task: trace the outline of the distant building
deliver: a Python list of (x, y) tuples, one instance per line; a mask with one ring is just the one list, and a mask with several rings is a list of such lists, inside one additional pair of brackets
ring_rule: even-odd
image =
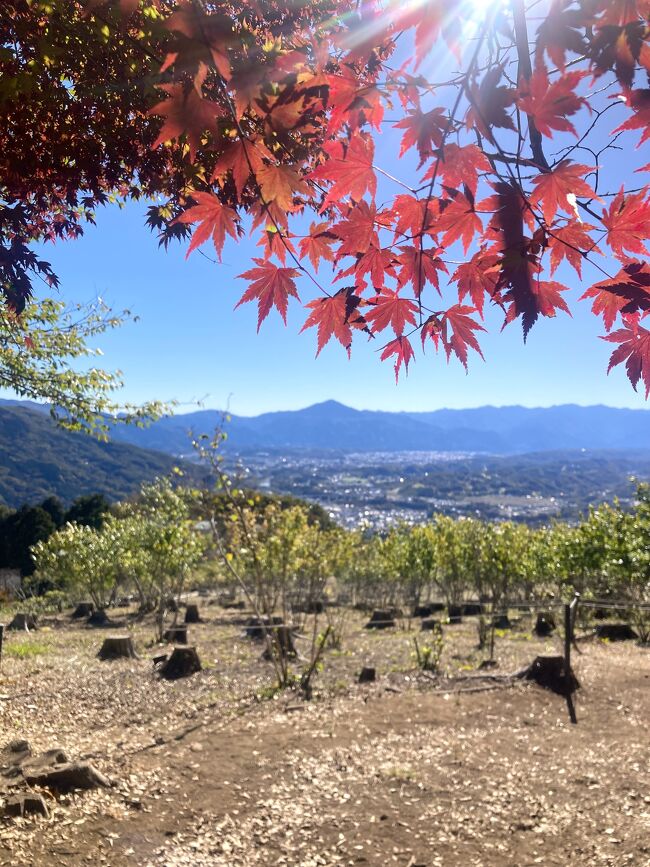
[(12, 598), (16, 595), (21, 586), (21, 575), (19, 570), (7, 568), (0, 568), (0, 595), (5, 594)]

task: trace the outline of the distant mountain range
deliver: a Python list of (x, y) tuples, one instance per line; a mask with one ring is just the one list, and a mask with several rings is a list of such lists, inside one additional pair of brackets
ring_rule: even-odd
[[(533, 465), (544, 464), (553, 451), (563, 467), (569, 457), (556, 453), (586, 449), (592, 464), (604, 467), (608, 461), (615, 461), (614, 474), (626, 482), (631, 467), (643, 477), (647, 477), (639, 451), (650, 451), (650, 411), (567, 405), (542, 409), (481, 407), (475, 409), (409, 413), (358, 411), (331, 400), (297, 411), (268, 413), (253, 417), (232, 416), (224, 428), (229, 436), (225, 447), (241, 454), (271, 452), (271, 465), (280, 462), (283, 454), (331, 451), (327, 459), (332, 463), (332, 452), (470, 452), (500, 456), (537, 452), (528, 456)], [(165, 418), (144, 429), (119, 424), (112, 431), (112, 442), (102, 443), (86, 435), (64, 431), (55, 425), (43, 406), (27, 402), (0, 400), (0, 503), (15, 507), (25, 502), (34, 502), (53, 494), (68, 502), (81, 494), (97, 492), (117, 501), (137, 491), (142, 482), (167, 473), (179, 462), (194, 481), (204, 476), (204, 471), (180, 456), (192, 456), (190, 434), (212, 433), (223, 421), (220, 411), (206, 410)], [(302, 492), (302, 471), (295, 468), (296, 478), (291, 478), (290, 492)]]
[[(330, 449), (358, 451), (444, 451), (506, 454), (573, 449), (650, 449), (650, 411), (594, 406), (563, 405), (548, 408), (500, 407), (487, 406), (473, 409), (452, 410), (446, 409), (421, 413), (361, 411), (347, 407), (335, 401), (327, 401), (300, 410), (267, 413), (252, 417), (232, 416), (224, 428), (228, 435), (227, 447), (244, 452), (251, 449)], [(222, 422), (222, 414), (214, 410), (204, 410), (162, 419), (145, 429), (120, 426), (112, 434), (114, 440), (178, 455), (191, 453), (190, 434), (212, 433)]]
[[(34, 503), (54, 494), (67, 504), (81, 494), (102, 493), (111, 501), (122, 499), (136, 492), (143, 482), (169, 473), (179, 461), (170, 455), (144, 449), (130, 444), (114, 442), (103, 443), (85, 434), (68, 432), (57, 427), (42, 407), (25, 405), (18, 402), (0, 401), (0, 503), (15, 508), (27, 502)], [(191, 474), (198, 473), (197, 467), (184, 467)]]

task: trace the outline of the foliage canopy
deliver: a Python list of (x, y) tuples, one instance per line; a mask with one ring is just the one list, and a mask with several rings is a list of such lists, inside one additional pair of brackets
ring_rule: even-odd
[(237, 304), (257, 303), (259, 326), (274, 307), (285, 320), (289, 302), (302, 297), (307, 313), (303, 328), (317, 328), (318, 352), (333, 337), (349, 352), (354, 335), (376, 337), (382, 358), (394, 361), (396, 374), (414, 359), (413, 336), (467, 365), (469, 349), (478, 353), (485, 305), (501, 309), (504, 325), (519, 319), (525, 336), (539, 317), (568, 311), (567, 284), (579, 280), (614, 349), (609, 368), (624, 363), (632, 384), (650, 390), (650, 333), (643, 323), (650, 307), (650, 272), (645, 261), (650, 230), (647, 167), (629, 148), (648, 139), (650, 5), (646, 0), (556, 0), (542, 3), (474, 4), (469, 0), (366, 0), (318, 0), (314, 2), (202, 0), (12, 0), (3, 8), (0, 61), (0, 280), (8, 310), (22, 311), (35, 273), (56, 285), (56, 274), (29, 246), (34, 241), (78, 236), (99, 205), (109, 201), (158, 197), (147, 218), (164, 243), (192, 234), (188, 252), (211, 239), (219, 258), (225, 243), (249, 231), (259, 238), (260, 255), (242, 277), (249, 284)]

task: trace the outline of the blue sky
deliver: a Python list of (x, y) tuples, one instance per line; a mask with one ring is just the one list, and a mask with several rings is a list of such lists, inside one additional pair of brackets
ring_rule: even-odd
[(645, 408), (644, 396), (634, 393), (621, 367), (605, 376), (611, 345), (597, 338), (603, 330), (585, 302), (574, 305), (574, 319), (561, 313), (555, 320), (539, 320), (524, 346), (520, 325), (516, 323), (500, 332), (500, 316), (488, 316), (490, 332), (482, 341), (486, 361), (471, 356), (468, 375), (459, 363), (431, 351), (419, 355), (396, 386), (391, 362), (380, 362), (375, 346), (380, 341), (357, 340), (350, 362), (341, 346), (331, 342), (316, 360), (315, 332), (298, 333), (306, 314), (297, 303), (290, 304), (287, 328), (273, 311), (256, 335), (256, 308), (252, 304), (232, 311), (246, 284), (235, 276), (249, 267), (255, 244), (247, 240), (227, 247), (221, 267), (210, 263), (195, 251), (186, 262), (184, 245), (176, 245), (167, 252), (158, 248), (157, 239), (144, 227), (143, 206), (110, 207), (98, 213), (98, 227), (89, 227), (81, 240), (48, 245), (46, 252), (61, 280), (63, 298), (88, 301), (99, 294), (114, 307), (128, 307), (141, 319), (99, 340), (106, 367), (122, 369), (126, 379), (125, 399), (136, 401), (154, 398), (179, 400), (179, 411), (190, 410), (201, 399), (207, 407), (223, 407), (229, 400), (232, 413), (243, 414), (297, 408), (331, 398), (358, 408), (413, 411), (495, 404), (549, 405), (570, 402)]

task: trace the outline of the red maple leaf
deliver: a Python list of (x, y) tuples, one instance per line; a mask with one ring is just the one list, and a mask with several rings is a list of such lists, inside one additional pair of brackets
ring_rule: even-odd
[(570, 311), (561, 293), (569, 290), (567, 286), (554, 281), (542, 281), (538, 279), (538, 275), (531, 276), (527, 279), (515, 280), (511, 274), (510, 290), (504, 293), (503, 300), (509, 304), (506, 314), (506, 324), (521, 316), (525, 340), (533, 325), (540, 315), (550, 318), (554, 317), (558, 309), (563, 311), (570, 315)]
[(467, 113), (465, 122), (468, 129), (476, 128), (489, 139), (493, 140), (492, 127), (515, 130), (512, 119), (506, 110), (514, 103), (515, 92), (513, 88), (498, 84), (503, 74), (503, 66), (498, 65), (486, 73), (478, 87), (475, 83), (470, 89), (471, 105)]
[(573, 213), (577, 210), (576, 197), (597, 198), (591, 186), (584, 181), (584, 177), (594, 170), (585, 165), (574, 164), (569, 160), (563, 160), (549, 172), (538, 175), (532, 180), (535, 188), (530, 197), (531, 204), (540, 203), (544, 220), (550, 225), (559, 209)]
[(626, 319), (625, 327), (601, 338), (620, 345), (612, 353), (608, 367), (608, 373), (616, 366), (625, 361), (627, 375), (635, 391), (640, 380), (644, 382), (646, 400), (650, 394), (650, 331), (639, 325), (637, 317), (631, 316)]
[(358, 129), (365, 121), (380, 130), (384, 112), (384, 108), (381, 93), (376, 86), (366, 84), (350, 69), (344, 67), (340, 73), (327, 76), (328, 91), (327, 102), (327, 110), (331, 112), (327, 128), (328, 135), (333, 135), (346, 123), (351, 130)]
[[(468, 306), (454, 305), (445, 312), (443, 323), (442, 338), (448, 360), (452, 350), (467, 370), (467, 360), (468, 348), (472, 348), (483, 358), (482, 352), (475, 333), (477, 331), (485, 331), (484, 327), (471, 318), (470, 314), (476, 312), (476, 308)], [(450, 327), (452, 331), (451, 337), (444, 325)]]
[(240, 198), (251, 173), (255, 174), (264, 166), (263, 157), (272, 158), (271, 154), (261, 141), (239, 140), (228, 145), (215, 164), (211, 178), (212, 182), (216, 180), (222, 184), (229, 173), (231, 173), (238, 199)]
[(181, 84), (163, 84), (158, 87), (169, 94), (170, 98), (160, 102), (147, 111), (148, 115), (159, 115), (166, 118), (158, 136), (152, 146), (154, 148), (169, 140), (178, 138), (185, 132), (188, 142), (191, 162), (200, 146), (202, 137), (207, 130), (217, 135), (217, 118), (225, 115), (224, 109), (218, 104), (200, 96), (194, 88), (187, 88)]
[(538, 28), (537, 35), (536, 55), (538, 66), (542, 61), (545, 50), (553, 62), (560, 70), (564, 72), (567, 50), (581, 56), (585, 54), (587, 49), (584, 33), (584, 13), (582, 9), (569, 8), (573, 5), (572, 0), (553, 0), (546, 16)]
[[(638, 18), (648, 19), (648, 8), (642, 9), (640, 4), (635, 2), (627, 3), (612, 2), (603, 4), (604, 13), (598, 21), (597, 29), (590, 42), (588, 53), (595, 76), (614, 71), (619, 82), (630, 89), (634, 82), (637, 64), (648, 68), (647, 22)], [(608, 15), (608, 6), (614, 13)], [(622, 9), (626, 9), (626, 13), (620, 14)]]
[(393, 21), (396, 30), (408, 29), (415, 26), (416, 69), (429, 53), (442, 33), (450, 48), (455, 49), (462, 33), (463, 23), (463, 15), (458, 7), (462, 5), (461, 0), (429, 0), (425, 3), (411, 4), (395, 0), (391, 5), (389, 13)]
[(394, 366), (396, 383), (398, 382), (399, 374), (402, 363), (408, 374), (408, 365), (414, 357), (414, 352), (411, 344), (407, 337), (403, 336), (399, 336), (388, 343), (384, 348), (380, 357), (382, 361), (393, 355), (395, 356)]
[(614, 278), (604, 280), (586, 290), (580, 299), (593, 298), (592, 310), (594, 314), (602, 316), (607, 332), (611, 329), (618, 314), (635, 314), (640, 312), (647, 313), (650, 309), (650, 267), (645, 262), (633, 261), (626, 264)]
[(340, 290), (334, 296), (317, 298), (305, 305), (312, 310), (301, 330), (301, 333), (311, 327), (317, 326), (317, 356), (333, 335), (350, 354), (352, 331), (351, 319), (354, 327), (363, 327), (365, 321), (356, 310), (361, 300), (349, 286)]
[(461, 239), (466, 254), (476, 233), (482, 233), (483, 229), (482, 221), (475, 212), (473, 203), (468, 200), (462, 193), (458, 193), (455, 197), (442, 211), (435, 227), (435, 231), (445, 233), (441, 243), (445, 247), (449, 246), (457, 240)]
[(279, 208), (288, 213), (298, 209), (302, 206), (294, 201), (294, 197), (301, 193), (305, 194), (309, 192), (309, 188), (292, 166), (271, 164), (260, 164), (255, 171), (255, 176), (261, 192), (262, 198), (265, 204), (276, 203)]
[(199, 222), (199, 226), (194, 230), (190, 244), (187, 251), (186, 259), (191, 252), (211, 237), (220, 262), (227, 233), (237, 240), (237, 214), (233, 209), (225, 205), (215, 196), (211, 193), (192, 191), (191, 196), (197, 204), (189, 208), (177, 218), (176, 222), (185, 224)]
[(385, 283), (386, 276), (395, 277), (394, 267), (397, 260), (391, 250), (371, 245), (365, 253), (359, 255), (355, 263), (347, 269), (338, 273), (335, 278), (336, 279), (354, 274), (357, 288), (361, 290), (365, 287), (364, 275), (369, 273), (374, 289), (382, 289)]
[(264, 257), (266, 261), (275, 255), (280, 260), (283, 265), (286, 263), (286, 255), (289, 252), (295, 255), (295, 249), (286, 231), (279, 231), (277, 227), (272, 222), (266, 226), (256, 246), (264, 246)]
[(206, 14), (200, 5), (189, 0), (185, 0), (179, 9), (171, 14), (164, 22), (164, 27), (171, 32), (177, 34), (171, 51), (167, 55), (161, 69), (162, 73), (173, 64), (180, 71), (186, 71), (198, 76), (201, 83), (205, 78), (207, 67), (204, 72), (201, 67), (206, 67), (210, 62), (214, 65), (221, 76), (226, 80), (230, 78), (230, 64), (228, 58), (228, 47), (237, 41), (233, 28), (231, 18), (220, 13)]
[(633, 110), (634, 114), (612, 132), (612, 136), (621, 131), (627, 130), (642, 129), (643, 133), (637, 145), (639, 148), (650, 136), (650, 89), (634, 89), (625, 94), (626, 101), (629, 106)]
[(401, 157), (412, 147), (416, 145), (420, 159), (418, 168), (433, 155), (434, 149), (442, 144), (444, 131), (447, 129), (448, 123), (445, 110), (439, 107), (425, 113), (418, 109), (409, 111), (406, 117), (393, 126), (396, 128), (405, 130), (401, 143), (399, 156)]
[(235, 308), (245, 303), (253, 301), (258, 301), (258, 330), (274, 305), (285, 323), (289, 296), (299, 298), (296, 287), (295, 278), (299, 275), (299, 271), (294, 268), (278, 267), (262, 259), (254, 258), (253, 261), (259, 266), (237, 276), (252, 281), (250, 286), (244, 293)]
[(414, 288), (415, 295), (419, 298), (427, 280), (439, 291), (438, 271), (447, 272), (447, 267), (436, 254), (440, 251), (422, 250), (418, 247), (410, 246), (401, 246), (400, 250), (399, 263), (401, 269), (398, 276), (398, 287), (400, 288), (410, 281)]
[(540, 133), (550, 138), (553, 136), (553, 130), (576, 133), (574, 126), (567, 118), (577, 112), (583, 104), (587, 105), (586, 100), (575, 93), (575, 89), (585, 73), (576, 71), (564, 74), (555, 81), (550, 82), (545, 66), (538, 66), (529, 81), (520, 84), (517, 100), (520, 109), (533, 118)]
[(601, 252), (589, 234), (595, 227), (591, 225), (573, 221), (559, 228), (554, 228), (548, 239), (548, 245), (550, 252), (551, 275), (553, 273), (565, 258), (580, 276), (583, 260), (587, 254)]
[(361, 201), (348, 208), (345, 219), (338, 222), (331, 226), (331, 233), (340, 238), (342, 243), (337, 252), (337, 259), (345, 256), (365, 253), (372, 244), (379, 245), (376, 229), (377, 212), (374, 205), (370, 205), (365, 201)]
[(626, 250), (637, 254), (644, 255), (648, 253), (645, 242), (650, 236), (650, 203), (646, 200), (647, 188), (635, 194), (625, 195), (622, 188), (612, 201), (608, 210), (602, 215), (602, 221), (608, 231), (607, 241), (612, 250), (620, 259), (627, 259)]
[(317, 224), (312, 223), (310, 227), (310, 235), (300, 240), (299, 248), (300, 256), (303, 257), (307, 256), (311, 262), (314, 268), (318, 269), (320, 260), (334, 261), (334, 254), (331, 245), (337, 241), (333, 234), (329, 232), (329, 225), (326, 221)]
[(401, 298), (398, 293), (390, 290), (386, 290), (367, 301), (371, 308), (365, 315), (366, 320), (372, 323), (371, 327), (372, 333), (378, 333), (390, 326), (397, 336), (401, 336), (407, 324), (416, 325), (415, 314), (419, 311), (416, 303), (406, 298)]
[(376, 177), (373, 169), (374, 143), (370, 136), (356, 133), (350, 140), (346, 149), (342, 142), (337, 141), (325, 148), (330, 158), (314, 170), (308, 177), (313, 180), (325, 181), (332, 183), (321, 207), (326, 208), (328, 204), (348, 196), (356, 200), (362, 199), (367, 190), (374, 199), (376, 191)]
[(396, 236), (406, 234), (416, 237), (423, 231), (427, 233), (431, 230), (437, 209), (435, 200), (418, 199), (409, 194), (399, 194), (394, 198), (392, 212), (397, 217), (394, 230)]
[[(437, 169), (437, 174), (446, 186), (457, 189), (465, 185), (474, 195), (477, 189), (479, 172), (491, 172), (490, 162), (485, 155), (477, 146), (472, 144), (461, 147), (452, 143), (447, 145), (440, 151)], [(434, 162), (425, 173), (423, 180), (431, 179), (436, 171), (436, 162)]]
[(491, 297), (495, 290), (498, 276), (498, 256), (480, 251), (473, 256), (469, 261), (461, 263), (453, 274), (451, 279), (457, 283), (459, 303), (469, 295), (475, 307), (481, 316), (483, 316), (484, 299), (486, 294)]

